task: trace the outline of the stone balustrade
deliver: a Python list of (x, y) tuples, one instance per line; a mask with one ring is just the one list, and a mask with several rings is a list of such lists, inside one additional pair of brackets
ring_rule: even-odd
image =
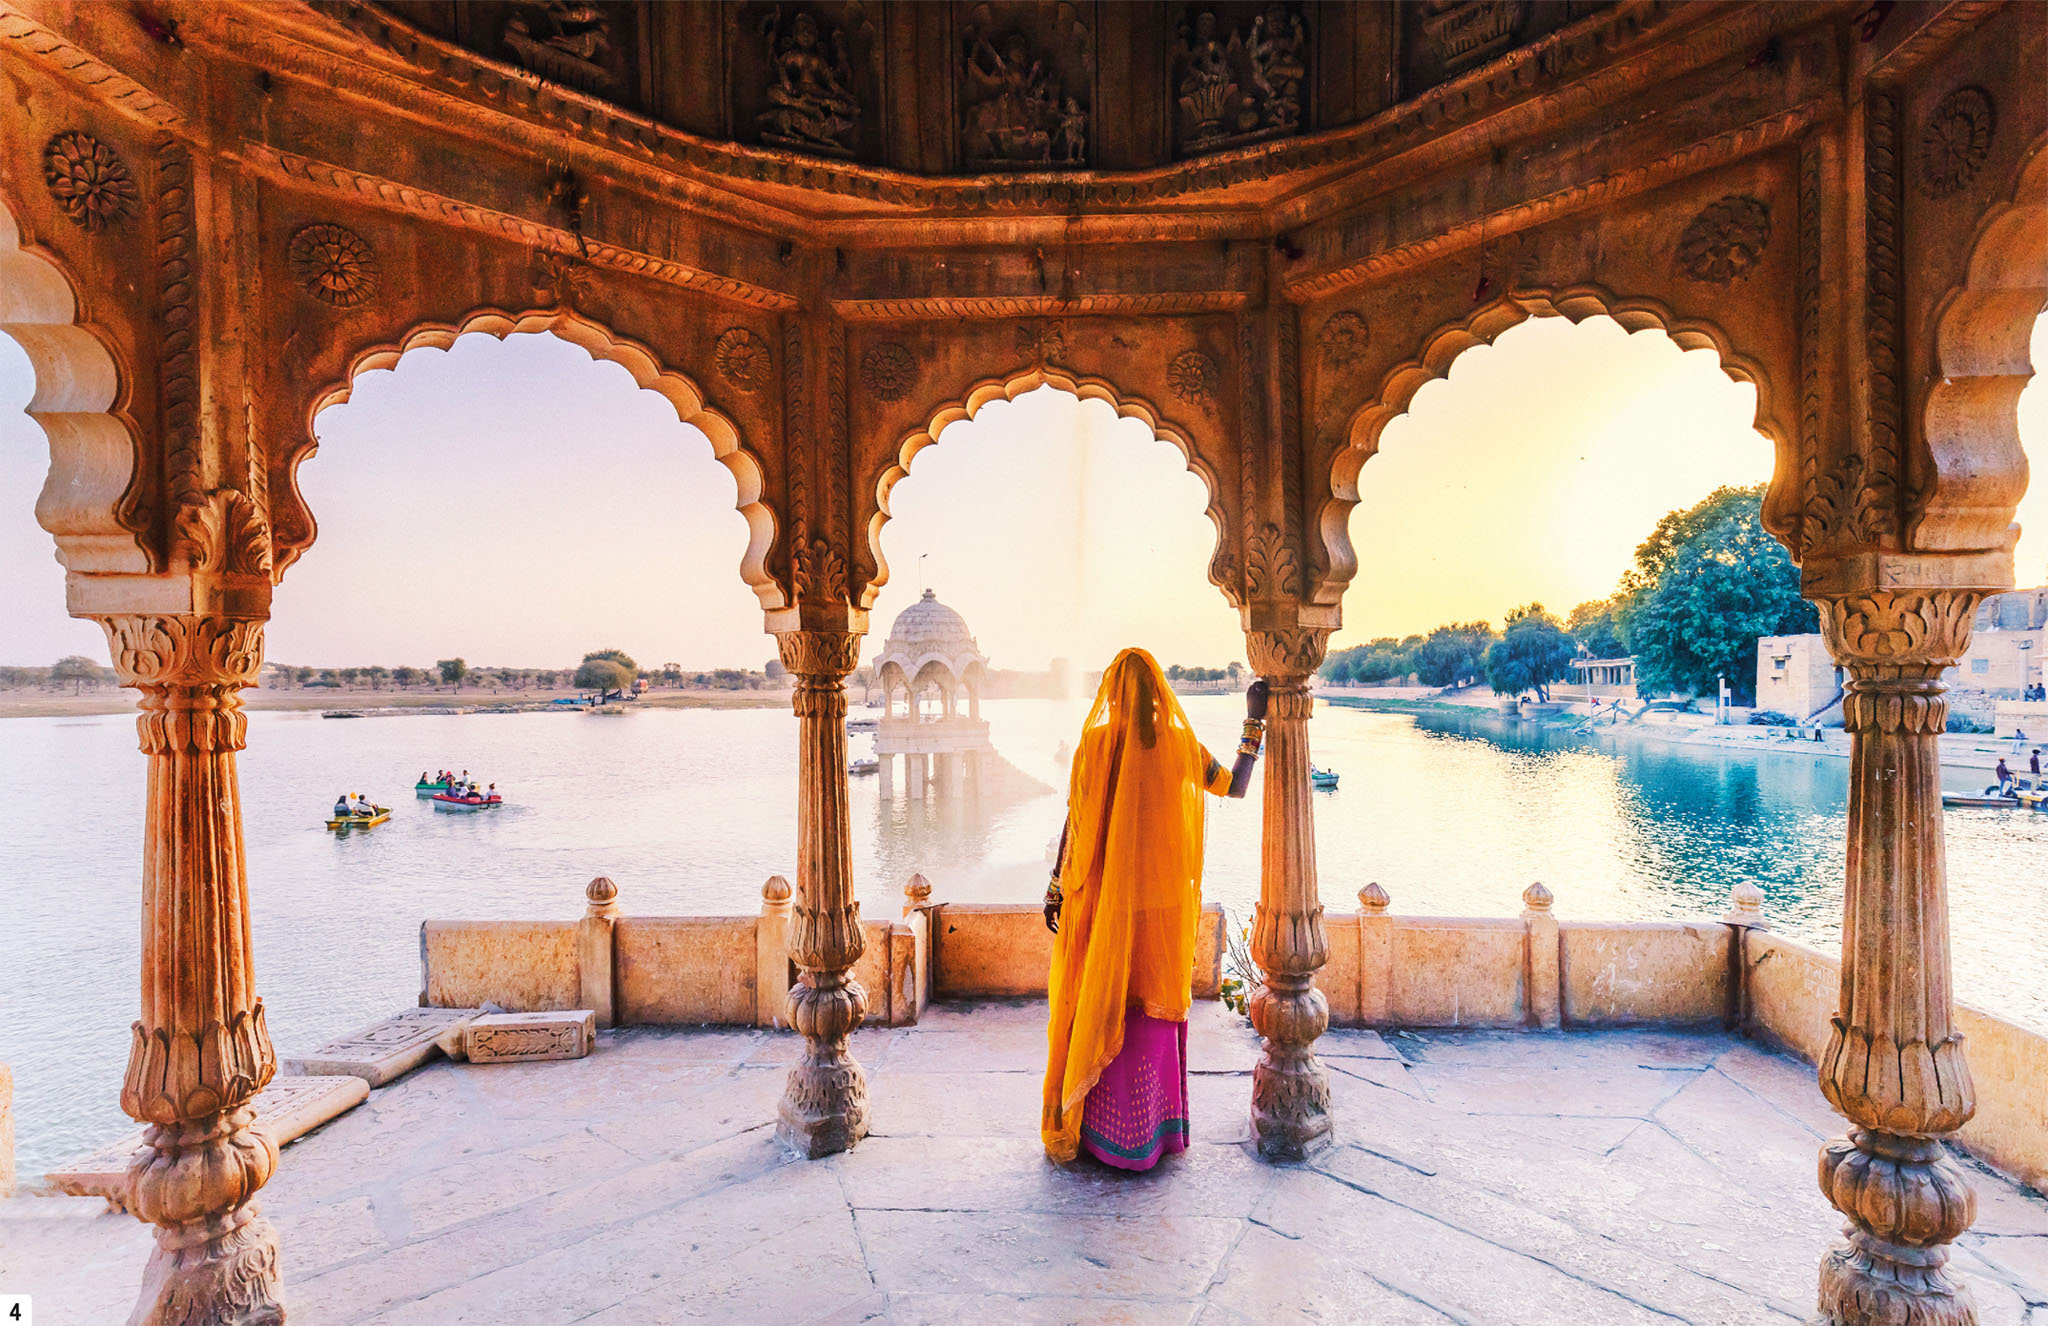
[[(1612, 923), (1560, 920), (1544, 884), (1529, 886), (1519, 918), (1470, 918), (1396, 915), (1377, 884), (1361, 889), (1359, 911), (1325, 916), (1331, 956), (1316, 978), (1334, 1026), (1562, 1030), (1646, 1025), (1723, 1026), (1758, 1033), (1813, 1061), (1824, 1051), (1841, 980), (1839, 959), (1768, 932), (1756, 887), (1741, 885), (1722, 919)], [(617, 889), (606, 880), (592, 882), (590, 916), (562, 921), (428, 921), (422, 925), (423, 1006), (469, 1008), (491, 1004), (515, 1012), (614, 1007), (618, 1024), (788, 1026), (790, 885), (778, 876), (766, 882), (758, 916), (638, 917), (617, 914)], [(865, 946), (854, 975), (870, 994), (866, 1025), (914, 1025), (932, 999), (1044, 996), (1051, 941), (1037, 903), (937, 903), (921, 874), (906, 884), (901, 919), (863, 920)], [(1975, 1155), (2041, 1190), (2048, 1187), (2048, 1038), (1964, 1005), (1958, 1014), (1977, 1079), (1978, 1111), (1958, 1137)], [(1213, 902), (1202, 909), (1191, 985), (1197, 998), (1217, 998), (1224, 973), (1224, 912)]]

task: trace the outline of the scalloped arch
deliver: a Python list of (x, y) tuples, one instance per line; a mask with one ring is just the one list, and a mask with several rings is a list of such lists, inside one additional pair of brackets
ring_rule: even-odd
[(876, 510), (868, 523), (868, 549), (876, 569), (874, 576), (863, 585), (859, 606), (869, 610), (890, 575), (881, 544), (881, 533), (891, 517), (890, 496), (896, 484), (906, 477), (917, 453), (937, 443), (943, 430), (954, 422), (973, 419), (983, 406), (998, 399), (1011, 400), (1041, 386), (1051, 386), (1083, 400), (1100, 400), (1110, 405), (1121, 418), (1135, 418), (1180, 451), (1188, 469), (1203, 481), (1207, 495), (1206, 512), (1218, 536), (1208, 567), (1208, 579), (1221, 590), (1232, 607), (1240, 607), (1235, 588), (1222, 572), (1232, 550), (1228, 541), (1229, 522), (1220, 502), (1219, 479), (1198, 454), (1186, 430), (1167, 420), (1148, 400), (1121, 392), (1107, 379), (1066, 373), (1055, 366), (1021, 369), (1008, 377), (982, 379), (936, 409), (923, 426), (907, 433), (897, 444), (894, 460), (876, 480)]
[(25, 411), (42, 428), (49, 445), (50, 468), (35, 507), (37, 522), (56, 539), (57, 559), (71, 578), (94, 575), (146, 575), (154, 569), (148, 548), (124, 514), (135, 483), (139, 451), (136, 433), (116, 411), (125, 380), (107, 335), (82, 318), (77, 284), (55, 256), (39, 246), (24, 245), (9, 199), (0, 196), (0, 331), (14, 341), (30, 361), (35, 387)]
[(1468, 348), (1491, 343), (1510, 328), (1536, 317), (1563, 317), (1576, 324), (1592, 316), (1609, 316), (1628, 331), (1662, 330), (1683, 349), (1714, 349), (1727, 377), (1753, 385), (1758, 393), (1754, 427), (1773, 444), (1774, 468), (1764, 505), (1764, 524), (1798, 557), (1789, 537), (1796, 525), (1795, 496), (1788, 478), (1796, 472), (1794, 430), (1777, 412), (1769, 376), (1761, 363), (1737, 352), (1730, 338), (1711, 322), (1683, 317), (1657, 300), (1619, 297), (1601, 287), (1586, 285), (1557, 290), (1517, 290), (1427, 335), (1419, 355), (1396, 366), (1384, 378), (1377, 393), (1354, 412), (1345, 429), (1346, 444), (1332, 458), (1329, 495), (1319, 512), (1318, 525), (1328, 567), (1315, 586), (1314, 602), (1336, 605), (1358, 569), (1349, 535), (1349, 517), (1359, 500), (1357, 481), (1362, 467), (1377, 451), (1385, 427), (1408, 410), (1421, 386), (1447, 376), (1452, 362)]
[(2048, 305), (2048, 136), (2029, 151), (2010, 199), (1993, 205), (1980, 221), (1972, 240), (1964, 280), (1942, 300), (1935, 322), (1937, 376), (1924, 405), (1922, 424), (1934, 473), (1923, 500), (1916, 504), (1908, 533), (1912, 548), (1933, 551), (2011, 550), (2018, 534), (2012, 516), (2028, 485), (2029, 467), (2018, 432), (2017, 399), (2034, 374), (2029, 345), (2035, 319)]
[(787, 607), (786, 593), (767, 570), (767, 557), (777, 535), (777, 515), (764, 498), (764, 469), (731, 420), (708, 405), (693, 379), (664, 365), (652, 350), (633, 339), (617, 336), (601, 323), (568, 310), (532, 310), (517, 314), (487, 307), (470, 313), (455, 323), (420, 323), (396, 341), (375, 345), (353, 354), (343, 380), (314, 395), (307, 410), (304, 439), (288, 461), (289, 493), (304, 518), (307, 538), (277, 552), (277, 578), (313, 543), (318, 528), (298, 486), (299, 468), (319, 449), (312, 425), (322, 409), (348, 401), (355, 378), (365, 370), (393, 368), (404, 354), (416, 348), (447, 349), (460, 337), (477, 332), (502, 340), (512, 334), (548, 332), (585, 350), (594, 359), (624, 366), (638, 387), (659, 394), (671, 404), (681, 422), (695, 428), (709, 440), (715, 457), (732, 473), (737, 485), (736, 507), (749, 526), (749, 543), (741, 561), (741, 574), (767, 612)]

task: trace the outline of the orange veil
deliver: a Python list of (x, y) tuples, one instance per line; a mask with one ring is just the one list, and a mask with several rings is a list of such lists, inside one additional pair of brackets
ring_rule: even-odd
[(1043, 1098), (1042, 1137), (1049, 1156), (1064, 1163), (1076, 1156), (1085, 1098), (1122, 1048), (1126, 1010), (1137, 1009), (1160, 1020), (1187, 1020), (1203, 854), (1205, 752), (1153, 656), (1138, 648), (1119, 653), (1102, 680), (1071, 768), (1067, 849), (1061, 871), (1064, 902), (1049, 975), (1049, 1051)]

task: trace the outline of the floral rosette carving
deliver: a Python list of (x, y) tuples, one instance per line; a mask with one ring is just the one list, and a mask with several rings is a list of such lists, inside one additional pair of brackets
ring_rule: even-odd
[(1320, 353), (1325, 364), (1332, 369), (1344, 369), (1362, 359), (1369, 342), (1369, 328), (1363, 316), (1355, 311), (1346, 310), (1334, 314), (1324, 321), (1319, 336)]
[(735, 326), (720, 334), (714, 346), (714, 362), (720, 374), (738, 390), (748, 393), (756, 392), (769, 382), (772, 366), (769, 348), (764, 339), (749, 329)]
[(860, 366), (861, 383), (877, 399), (887, 402), (899, 400), (908, 394), (915, 377), (915, 361), (909, 350), (899, 343), (887, 342), (871, 348), (863, 355)]
[(311, 296), (334, 307), (349, 308), (369, 301), (377, 291), (380, 271), (369, 245), (359, 235), (345, 227), (330, 223), (313, 223), (296, 230), (288, 245), (287, 260), (294, 277)]
[(47, 188), (67, 217), (91, 235), (133, 214), (139, 202), (139, 188), (125, 164), (111, 148), (88, 133), (73, 130), (54, 135), (44, 151), (44, 175)]
[(1771, 236), (1770, 207), (1762, 200), (1745, 195), (1730, 194), (1710, 204), (1694, 217), (1680, 238), (1675, 257), (1677, 268), (1689, 278), (1708, 284), (1728, 284), (1747, 275), (1758, 264)]
[(1169, 388), (1178, 399), (1185, 403), (1206, 405), (1213, 401), (1220, 381), (1220, 373), (1215, 361), (1203, 351), (1191, 349), (1178, 354), (1169, 364), (1167, 370), (1167, 381)]
[(1922, 129), (1919, 178), (1922, 191), (1932, 199), (1946, 198), (1962, 190), (1975, 176), (1989, 152), (1995, 125), (1994, 107), (1989, 95), (1979, 87), (1963, 87), (1950, 92), (1930, 113)]

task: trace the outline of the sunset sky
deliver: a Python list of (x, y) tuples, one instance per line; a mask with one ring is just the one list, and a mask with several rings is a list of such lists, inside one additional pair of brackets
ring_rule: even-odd
[[(474, 664), (557, 667), (596, 647), (620, 646), (646, 665), (759, 667), (774, 651), (737, 569), (745, 538), (731, 477), (660, 396), (636, 390), (625, 371), (548, 336), (468, 337), (449, 351), (415, 350), (394, 371), (363, 374), (352, 401), (319, 417), (320, 454), (301, 470), (321, 539), (279, 588), (267, 655), (295, 665), (422, 664), (458, 653)], [(1754, 390), (1724, 377), (1711, 351), (1682, 352), (1660, 332), (1629, 334), (1604, 317), (1575, 327), (1555, 318), (1527, 323), (1457, 359), (1448, 380), (1426, 386), (1366, 467), (1351, 531), (1362, 568), (1345, 602), (1344, 643), (1502, 613), (1534, 598), (1560, 613), (1608, 592), (1657, 518), (1722, 486), (1768, 478), (1771, 448), (1753, 429)], [(1204, 574), (1214, 543), (1201, 485), (1175, 449), (1105, 406), (1042, 390), (953, 426), (895, 490), (883, 546), (893, 574), (874, 616), (873, 646), (925, 583), (964, 614), (995, 666), (1035, 668), (1062, 654), (1088, 666), (1135, 642), (1171, 661), (1216, 667), (1245, 655), (1235, 616)], [(44, 663), (70, 652), (106, 657), (101, 631), (63, 615), (62, 572), (31, 513), (48, 464), (41, 432), (20, 410), (30, 394), (26, 359), (0, 336), (0, 663)], [(2048, 392), (2035, 385), (2022, 402), (2023, 431), (2035, 445), (2048, 437)], [(2042, 581), (2048, 536), (2034, 534), (2019, 547), (2020, 583)], [(2022, 526), (2048, 528), (2048, 483), (2020, 507)], [(2048, 358), (2047, 319), (2035, 332), (2035, 362)]]

